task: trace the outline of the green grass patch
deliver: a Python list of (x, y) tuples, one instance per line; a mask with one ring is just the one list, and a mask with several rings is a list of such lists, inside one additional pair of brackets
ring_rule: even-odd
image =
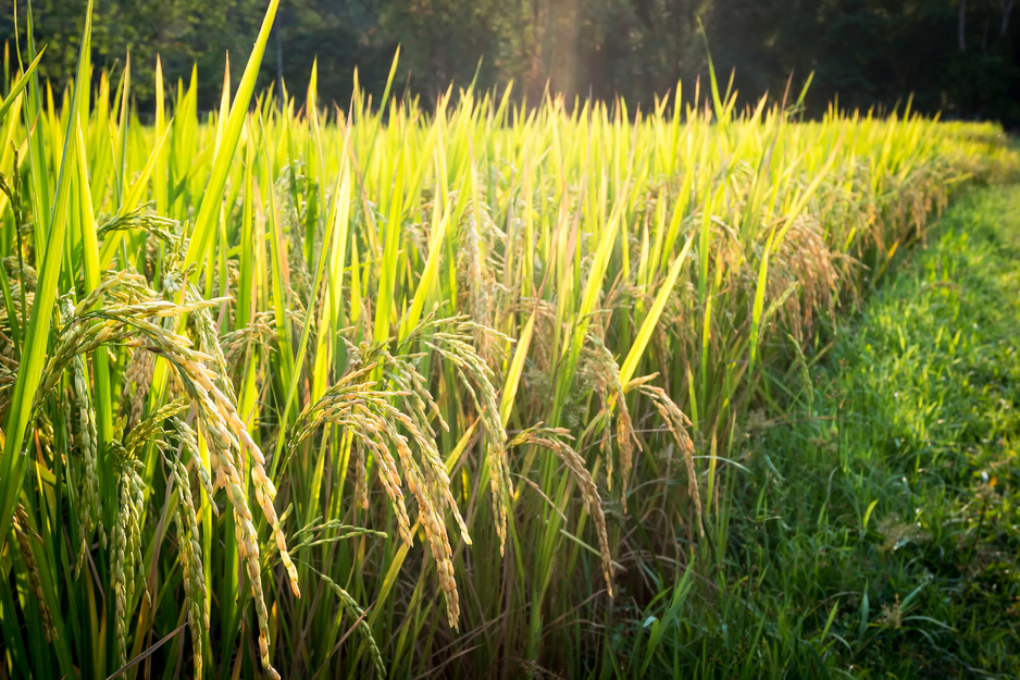
[[(758, 411), (747, 418), (737, 456), (745, 472), (733, 467), (731, 520), (714, 523), (715, 538), (727, 545), (713, 580), (698, 587), (667, 645), (653, 654), (662, 675), (713, 677), (851, 677), (871, 678), (1020, 677), (1020, 471), (1017, 441), (1020, 425), (1020, 188), (970, 190), (947, 211), (927, 248), (915, 250), (868, 303), (862, 314), (830, 332), (835, 342), (818, 360), (809, 355), (769, 379), (772, 391), (786, 393), (796, 406), (777, 421)], [(660, 616), (668, 597), (648, 614)]]

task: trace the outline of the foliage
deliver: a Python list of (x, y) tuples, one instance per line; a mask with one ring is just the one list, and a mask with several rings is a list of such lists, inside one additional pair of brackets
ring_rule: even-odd
[(840, 105), (848, 108), (904, 105), (909, 97), (916, 109), (958, 117), (997, 118), (1014, 127), (1020, 120), (1017, 104), (1020, 83), (1015, 48), (1018, 25), (1013, 15), (1002, 32), (1003, 3), (995, 0), (964, 0), (965, 51), (959, 47), (959, 2), (938, 0), (716, 0), (712, 46), (718, 69), (736, 68), (736, 87), (754, 94), (770, 87), (773, 93), (782, 92), (788, 74), (815, 74), (807, 101), (811, 111), (818, 113), (837, 97)]
[[(134, 81), (133, 94), (152, 109), (154, 98), (155, 59), (157, 54), (161, 55), (165, 78), (172, 83), (178, 78), (189, 79), (193, 65), (203, 73), (222, 72), (225, 53), (229, 51), (243, 63), (248, 56), (266, 4), (265, 0), (218, 0), (214, 3), (195, 0), (163, 0), (149, 1), (99, 0), (95, 5), (95, 31), (91, 41), (91, 62), (111, 69), (122, 70), (128, 52), (131, 56)], [(86, 3), (75, 0), (31, 0), (36, 41), (49, 46), (40, 71), (43, 79), (53, 82), (58, 98), (62, 87), (72, 81), (80, 47)], [(15, 47), (14, 0), (4, 0), (0, 5), (0, 32), (12, 53)], [(22, 45), (24, 49), (24, 22), (30, 6), (23, 0), (18, 3)], [(214, 84), (201, 91), (202, 100), (212, 106), (219, 93)]]
[[(290, 0), (282, 5), (260, 82), (305, 91), (313, 61), (320, 63), (317, 88), (323, 101), (346, 109), (352, 94), (355, 67), (362, 83), (379, 101), (397, 45), (403, 52), (395, 82), (396, 92), (419, 96), (428, 111), (448, 86), (503, 90), (512, 80), (514, 101), (540, 104), (546, 88), (564, 95), (569, 109), (576, 95), (612, 101), (618, 95), (646, 110), (683, 79), (692, 100), (694, 79), (707, 77), (708, 60), (698, 23), (703, 21), (718, 70), (726, 75), (734, 68), (742, 103), (753, 103), (768, 90), (778, 102), (792, 73), (797, 90), (813, 71), (813, 86), (805, 102), (809, 113), (817, 119), (834, 99), (848, 109), (903, 106), (912, 95), (915, 110), (957, 117), (996, 118), (1013, 127), (1020, 121), (1020, 78), (1014, 46), (1020, 26), (1007, 0), (963, 0), (964, 50), (959, 49), (960, 0), (530, 0), (518, 3), (456, 0)], [(153, 110), (155, 54), (161, 54), (166, 83), (189, 79), (193, 62), (204, 75), (222, 71), (225, 51), (231, 54), (235, 81), (249, 51), (266, 0), (180, 1), (101, 0), (96, 3), (97, 23), (91, 61), (110, 70), (130, 51), (135, 65), (135, 94), (144, 113)], [(66, 0), (33, 0), (36, 39), (51, 44), (41, 71), (58, 89), (71, 80), (85, 4)], [(220, 94), (210, 78), (199, 80), (198, 109), (205, 111), (217, 108)], [(0, 1), (0, 38), (14, 44), (13, 0)]]

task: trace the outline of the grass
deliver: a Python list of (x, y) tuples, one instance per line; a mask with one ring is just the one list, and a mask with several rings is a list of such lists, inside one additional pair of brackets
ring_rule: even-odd
[[(860, 319), (834, 325), (832, 346), (815, 345), (807, 354), (808, 376), (796, 364), (768, 379), (789, 392), (791, 407), (780, 419), (752, 414), (733, 455), (742, 468), (732, 474), (734, 494), (725, 527), (729, 540), (712, 576), (712, 587), (694, 588), (681, 609), (673, 610), (669, 594), (643, 614), (672, 622), (654, 657), (655, 676), (712, 677), (1008, 678), (1020, 673), (1017, 561), (1017, 449), (1020, 360), (1014, 347), (1019, 325), (1020, 189), (1012, 188), (970, 191), (947, 211), (927, 248), (913, 253), (869, 303)], [(635, 638), (634, 649), (653, 636), (645, 625), (620, 631)], [(628, 662), (633, 669), (643, 662), (640, 653)]]
[[(996, 125), (934, 122), (906, 112), (885, 117), (833, 110), (821, 122), (795, 123), (797, 107), (767, 99), (744, 111), (712, 78), (705, 108), (685, 105), (680, 90), (647, 113), (599, 102), (511, 104), (511, 93), (448, 92), (427, 113), (416, 99), (370, 100), (359, 87), (347, 110), (321, 106), (313, 78), (306, 94), (254, 93), (254, 80), (277, 5), (272, 2), (240, 84), (224, 82), (222, 106), (205, 120), (197, 116), (196, 81), (157, 85), (155, 125), (141, 126), (132, 103), (130, 69), (91, 73), (87, 48), (63, 100), (31, 73), (11, 84), (0, 111), (1, 171), (9, 186), (0, 229), (0, 415), (5, 423), (0, 475), (0, 672), (10, 677), (289, 677), (542, 675), (774, 674), (837, 671), (883, 650), (877, 618), (890, 601), (879, 580), (854, 585), (861, 598), (823, 590), (803, 575), (810, 555), (850, 556), (853, 536), (892, 523), (895, 477), (878, 482), (846, 459), (842, 420), (827, 420), (829, 385), (816, 381), (833, 331), (905, 253), (928, 240), (928, 224), (961, 184), (1008, 178), (1019, 162)], [(937, 590), (903, 591), (903, 627), (922, 629), (911, 617)], [(808, 483), (822, 469), (829, 500), (802, 517), (823, 487)], [(784, 433), (776, 419), (819, 430)], [(942, 628), (923, 628), (922, 639), (943, 640)], [(852, 470), (861, 488), (841, 496)], [(895, 399), (881, 413), (899, 418)], [(818, 439), (826, 446), (784, 448)]]

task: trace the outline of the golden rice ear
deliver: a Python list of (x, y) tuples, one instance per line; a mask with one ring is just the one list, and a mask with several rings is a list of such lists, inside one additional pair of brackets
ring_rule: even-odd
[(378, 465), (378, 476), (396, 513), (399, 533), (403, 541), (409, 546), (413, 543), (409, 518), (406, 509), (399, 470), (390, 450), (389, 436), (392, 428), (385, 420), (397, 411), (387, 403), (391, 393), (376, 391), (374, 382), (369, 381), (370, 373), (379, 366), (379, 362), (373, 362), (345, 375), (338, 383), (327, 389), (319, 401), (306, 407), (298, 417), (293, 428), (294, 436), (290, 443), (292, 449), (298, 446), (322, 426), (332, 424), (344, 427), (355, 448), (371, 452), (373, 459)]
[(497, 253), (505, 250), (507, 235), (493, 222), (488, 206), (474, 196), (467, 205), (461, 230), (462, 234), (460, 256), (457, 263), (459, 279), (463, 282), (467, 295), (466, 305), (461, 308), (470, 310), (469, 316), (474, 325), (472, 332), (474, 350), (485, 363), (491, 365), (497, 357), (497, 347), (493, 341), (494, 337), (486, 330), (496, 327), (496, 312), (507, 292), (500, 282), (503, 278), (503, 264), (497, 258)]
[(174, 493), (178, 501), (178, 507), (173, 517), (178, 539), (178, 560), (182, 569), (185, 598), (184, 607), (191, 637), (195, 676), (196, 680), (201, 680), (203, 673), (203, 642), (204, 632), (209, 630), (209, 601), (205, 587), (200, 536), (197, 519), (197, 509), (193, 500), (187, 468), (181, 459), (164, 451), (163, 458), (171, 472), (174, 483)]
[(642, 450), (642, 445), (635, 432), (626, 400), (625, 392), (620, 383), (620, 367), (600, 336), (594, 332), (589, 332), (579, 371), (592, 377), (593, 387), (603, 404), (602, 409), (595, 418), (604, 417), (603, 432), (600, 448), (607, 462), (607, 481), (611, 490), (614, 469), (610, 441), (611, 424), (614, 411), (616, 412), (616, 440), (620, 458), (621, 498), (623, 512), (627, 513), (627, 494), (633, 463), (633, 453), (635, 449)]
[(182, 412), (188, 409), (188, 402), (184, 399), (177, 399), (161, 407), (152, 415), (140, 423), (129, 432), (124, 442), (124, 446), (127, 456), (137, 458), (145, 445), (162, 433), (162, 428), (164, 421), (174, 419)]
[[(140, 474), (143, 465), (116, 441), (111, 443), (117, 491), (117, 510), (111, 535), (112, 588), (114, 593), (115, 651), (119, 666), (127, 664), (127, 644), (128, 626), (131, 613), (128, 606), (134, 596), (136, 585), (136, 575), (142, 562), (142, 524), (144, 516), (144, 502), (145, 486)], [(141, 585), (148, 600), (147, 583), (143, 580)]]
[[(406, 438), (399, 434), (391, 424), (387, 423), (387, 431), (390, 441), (394, 443), (399, 455), (408, 486), (418, 503), (420, 521), (433, 557), (436, 562), (440, 586), (446, 602), (449, 626), (455, 630), (459, 628), (460, 607), (452, 560), (452, 549), (449, 542), (445, 521), (430, 497), (425, 480), (411, 454)], [(447, 491), (449, 483), (447, 479)]]
[[(246, 564), (259, 623), (259, 646), (263, 667), (271, 670), (268, 653), (269, 620), (262, 590), (259, 544), (240, 474), (244, 467), (243, 454), (247, 451), (250, 467), (250, 476), (257, 502), (272, 530), (272, 536), (287, 574), (291, 591), (296, 598), (301, 596), (298, 573), (289, 553), (284, 532), (273, 504), (276, 492), (264, 469), (265, 459), (237, 412), (232, 386), (225, 374), (228, 367), (207, 305), (192, 313), (200, 347), (218, 370), (210, 370), (201, 363), (185, 357), (176, 365), (198, 408), (209, 440), (213, 474), (225, 484), (234, 513), (239, 555)], [(189, 297), (193, 302), (199, 298), (193, 292)]]
[(368, 490), (368, 484), (365, 457), (365, 448), (360, 445), (354, 445), (356, 461), (356, 479), (355, 502), (362, 510), (368, 510), (369, 505)]
[[(392, 355), (385, 345), (357, 347), (352, 353), (351, 369), (316, 402), (302, 411), (295, 424), (296, 436), (290, 446), (296, 447), (322, 425), (331, 424), (343, 426), (354, 440), (356, 473), (356, 500), (368, 495), (361, 489), (364, 467), (364, 451), (370, 451), (379, 468), (379, 477), (396, 512), (399, 534), (409, 546), (412, 542), (411, 530), (401, 487), (405, 480), (418, 505), (420, 521), (431, 553), (436, 562), (440, 585), (447, 607), (448, 622), (453, 629), (459, 628), (460, 606), (444, 509), (454, 516), (465, 542), (470, 544), (470, 536), (452, 493), (448, 473), (439, 455), (429, 415), (439, 411), (427, 388), (427, 380), (416, 369), (417, 354)], [(477, 356), (465, 350), (468, 336), (435, 332), (438, 325), (449, 320), (437, 320), (431, 314), (409, 333), (402, 346), (408, 346), (429, 330), (431, 342), (452, 344), (454, 348), (446, 350), (459, 362), (477, 361), (476, 370), (481, 363)], [(372, 378), (378, 376), (392, 390), (378, 391)], [(412, 443), (419, 452), (421, 464), (415, 458)], [(390, 452), (396, 450), (400, 468)]]
[(769, 280), (767, 286), (767, 298), (771, 309), (778, 311), (784, 326), (799, 342), (808, 342), (816, 325), (816, 319), (821, 313), (830, 318), (834, 316), (838, 298), (840, 281), (839, 267), (845, 259), (835, 253), (825, 240), (822, 225), (816, 217), (803, 215), (795, 220), (779, 248), (772, 255), (769, 266)]
[(625, 391), (635, 390), (649, 398), (667, 427), (683, 457), (688, 479), (688, 492), (695, 510), (697, 530), (700, 536), (704, 537), (704, 528), (702, 518), (702, 507), (694, 456), (694, 442), (686, 431), (691, 424), (690, 420), (662, 388), (650, 385), (646, 381), (655, 376), (648, 376), (630, 381)]
[(124, 390), (130, 393), (130, 399), (121, 398), (121, 413), (126, 417), (125, 428), (128, 432), (142, 420), (149, 397), (149, 388), (151, 384), (155, 367), (155, 355), (143, 348), (134, 348), (124, 370)]
[[(67, 330), (49, 360), (50, 376), (41, 386), (40, 394), (45, 395), (55, 384), (62, 367), (72, 363), (84, 375), (83, 354), (129, 335), (146, 337), (149, 349), (168, 359), (186, 401), (172, 403), (135, 428), (140, 431), (128, 439), (129, 448), (122, 447), (117, 475), (120, 499), (113, 539), (113, 567), (118, 570), (116, 603), (118, 659), (125, 653), (127, 599), (133, 590), (134, 565), (137, 561), (138, 519), (143, 515), (143, 498), (135, 454), (162, 420), (175, 417), (186, 402), (195, 407), (210, 447), (211, 472), (216, 481), (211, 490), (209, 475), (199, 463), (201, 481), (213, 492), (216, 485), (225, 487), (234, 515), (239, 557), (246, 563), (259, 622), (263, 666), (270, 668), (268, 654), (268, 615), (262, 593), (258, 538), (239, 471), (243, 451), (248, 451), (257, 500), (271, 527), (295, 596), (300, 596), (297, 572), (287, 550), (284, 535), (271, 501), (276, 493), (263, 468), (264, 458), (238, 416), (230, 382), (223, 374), (226, 364), (208, 309), (223, 300), (205, 300), (189, 294), (183, 306), (161, 299), (138, 279), (118, 274), (99, 288), (109, 296), (98, 313), (90, 311), (100, 300), (96, 290), (73, 310), (64, 306)], [(149, 319), (171, 317), (190, 312), (200, 348), (194, 350), (192, 341)], [(89, 434), (87, 409), (82, 422), (85, 432)], [(87, 404), (87, 391), (78, 395), (79, 403)], [(220, 371), (208, 369), (205, 362), (212, 362)], [(93, 436), (82, 437), (87, 448)], [(188, 439), (185, 428), (178, 428), (184, 439)], [(87, 323), (93, 317), (103, 320), (99, 323)]]
[(451, 351), (444, 356), (452, 357), (462, 381), (462, 385), (472, 398), (487, 434), (485, 447), (496, 527), (500, 542), (500, 555), (504, 554), (507, 537), (507, 516), (513, 489), (505, 443), (506, 434), (500, 419), (495, 389), (489, 379), (488, 368), (477, 354), (466, 350), (470, 346), (460, 343), (451, 343), (451, 350), (456, 348), (456, 352)]
[(201, 456), (198, 443), (197, 436), (193, 429), (178, 417), (174, 416), (168, 419), (172, 430), (182, 452), (187, 454), (187, 465), (194, 468), (198, 477), (200, 485), (206, 494), (207, 499), (214, 516), (219, 516), (219, 507), (213, 500), (215, 492), (211, 474)]
[[(41, 575), (33, 554), (28, 531), (30, 531), (27, 512), (22, 503), (17, 503), (12, 524), (12, 532), (15, 538), (14, 548), (20, 556), (27, 572), (30, 587), (39, 609), (42, 629), (47, 643), (51, 643), (58, 638), (53, 622), (52, 612), (46, 602), (43, 590)], [(34, 536), (36, 540), (41, 540), (38, 536)]]
[(594, 479), (585, 466), (584, 459), (563, 440), (571, 438), (568, 430), (561, 428), (546, 428), (535, 426), (518, 434), (510, 443), (510, 447), (533, 445), (547, 449), (561, 459), (580, 488), (585, 506), (593, 517), (598, 535), (603, 574), (609, 596), (613, 597), (612, 581), (614, 569), (609, 546), (608, 535), (602, 503)]
[[(98, 437), (96, 425), (96, 417), (89, 390), (89, 378), (84, 356), (75, 353), (71, 360), (73, 377), (72, 381), (77, 411), (77, 449), (80, 457), (72, 456), (68, 463), (70, 475), (76, 482), (75, 501), (79, 531), (79, 552), (74, 573), (80, 574), (92, 532), (98, 529), (100, 534), (105, 534), (100, 512), (98, 465)], [(70, 324), (75, 313), (68, 298), (63, 298), (61, 311), (64, 324)]]

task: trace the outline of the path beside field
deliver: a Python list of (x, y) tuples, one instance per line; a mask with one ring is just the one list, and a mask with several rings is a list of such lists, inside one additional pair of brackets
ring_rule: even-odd
[[(846, 671), (855, 677), (1020, 677), (1020, 186), (972, 189), (954, 201), (930, 236), (928, 248), (913, 250), (841, 333), (829, 355), (812, 368), (812, 390), (800, 390), (801, 423), (768, 429), (748, 459), (756, 461), (754, 490), (743, 508), (742, 537), (769, 566), (755, 600), (770, 622), (779, 621), (775, 639), (798, 638), (788, 657), (775, 662), (788, 672), (810, 673), (821, 658), (830, 672)], [(804, 623), (784, 632), (783, 617)], [(776, 381), (796, 382), (795, 372)]]

